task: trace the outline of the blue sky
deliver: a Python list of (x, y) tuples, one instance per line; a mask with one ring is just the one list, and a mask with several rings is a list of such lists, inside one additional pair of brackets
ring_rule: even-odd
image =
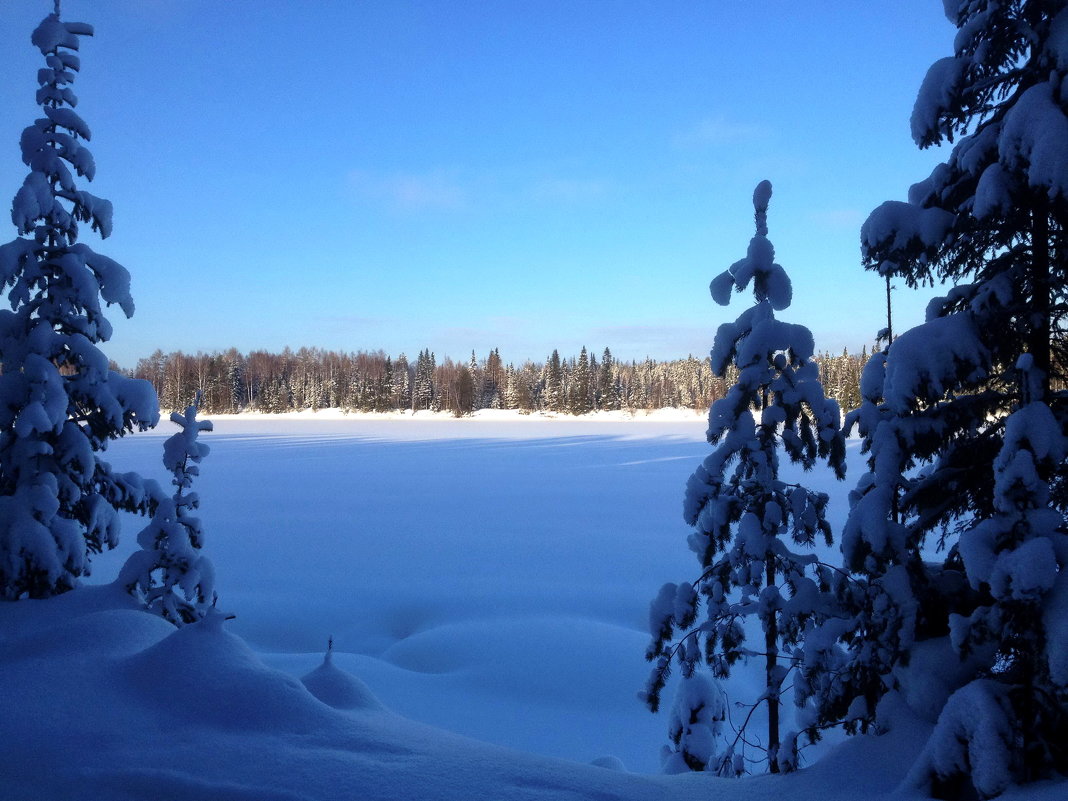
[[(114, 309), (115, 335), (104, 351), (126, 367), (154, 350), (279, 349), (285, 346), (415, 353), (424, 346), (459, 359), (497, 347), (507, 362), (609, 346), (622, 359), (706, 355), (718, 324), (739, 314), (749, 299), (739, 295), (726, 310), (710, 301), (709, 280), (744, 254), (752, 229), (751, 190), (764, 177), (776, 186), (769, 216), (770, 237), (794, 284), (794, 305), (779, 317), (812, 328), (819, 350), (860, 349), (884, 323), (882, 283), (860, 268), (859, 227), (871, 209), (926, 176), (941, 155), (917, 150), (908, 136), (908, 119), (919, 83), (932, 61), (950, 53), (953, 32), (937, 0), (826, 1), (552, 0), (421, 1), (65, 0), (63, 18), (93, 23), (97, 36), (84, 40), (79, 110), (92, 129), (98, 174), (90, 189), (115, 203), (115, 232), (105, 243), (89, 233), (84, 240), (131, 270), (137, 312), (128, 322)], [(16, 142), (31, 119), (39, 55), (28, 42), (31, 30), (51, 8), (50, 0), (0, 0), (0, 195), (11, 198), (25, 176)], [(898, 327), (918, 322), (931, 293), (897, 291)]]

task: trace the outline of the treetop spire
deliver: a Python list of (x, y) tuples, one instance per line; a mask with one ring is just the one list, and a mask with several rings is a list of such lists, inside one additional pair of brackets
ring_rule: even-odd
[(767, 222), (767, 211), (772, 193), (772, 183), (768, 180), (763, 180), (757, 186), (754, 191), (753, 198), (753, 202), (755, 210), (756, 230), (758, 236), (766, 237), (768, 233)]
[(767, 302), (772, 310), (782, 310), (790, 306), (792, 298), (792, 285), (786, 272), (775, 260), (775, 250), (767, 235), (767, 212), (772, 192), (771, 181), (764, 180), (757, 185), (752, 196), (755, 212), (756, 233), (750, 240), (746, 256), (733, 264), (710, 283), (710, 291), (715, 302), (721, 305), (729, 305), (732, 291), (744, 291), (752, 282), (755, 299), (760, 304)]

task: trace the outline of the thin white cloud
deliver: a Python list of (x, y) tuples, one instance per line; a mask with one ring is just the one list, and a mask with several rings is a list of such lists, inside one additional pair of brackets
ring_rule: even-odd
[(349, 174), (350, 185), (362, 196), (385, 203), (395, 210), (408, 212), (428, 210), (451, 211), (462, 209), (469, 204), (469, 192), (450, 174), (445, 171), (435, 171), (427, 173), (395, 173), (379, 175), (363, 170), (352, 170)]
[(606, 343), (619, 358), (643, 358), (647, 356), (667, 358), (682, 358), (688, 353), (702, 358), (710, 348), (714, 334), (713, 326), (706, 327), (664, 324), (637, 324), (593, 328), (590, 335), (594, 340)]
[(348, 185), (362, 201), (379, 204), (397, 212), (410, 213), (426, 211), (459, 211), (471, 208), (476, 194), (482, 205), (492, 198), (495, 203), (526, 203), (532, 201), (550, 204), (573, 205), (595, 202), (609, 196), (619, 188), (613, 181), (596, 178), (578, 178), (564, 177), (542, 178), (529, 177), (526, 181), (505, 185), (495, 179), (467, 177), (464, 181), (457, 171), (442, 169), (424, 172), (401, 172), (381, 173), (355, 168), (348, 173)]
[(552, 202), (576, 203), (587, 202), (602, 198), (609, 194), (614, 187), (612, 183), (604, 180), (596, 179), (577, 179), (557, 178), (543, 180), (536, 183), (531, 190), (531, 195), (538, 200)]
[(400, 322), (394, 318), (384, 318), (353, 315), (328, 315), (316, 319), (319, 321), (341, 327), (357, 327), (380, 326)]
[(749, 139), (758, 139), (765, 138), (770, 134), (767, 129), (759, 125), (728, 120), (722, 117), (710, 117), (702, 120), (693, 126), (675, 135), (673, 142), (678, 147), (693, 147), (731, 144)]
[(860, 228), (866, 217), (865, 213), (852, 208), (814, 210), (809, 213), (810, 219), (814, 222), (830, 228), (843, 229)]

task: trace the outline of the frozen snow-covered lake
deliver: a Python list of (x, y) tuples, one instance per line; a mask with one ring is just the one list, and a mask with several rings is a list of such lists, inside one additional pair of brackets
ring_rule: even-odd
[[(611, 754), (635, 771), (656, 772), (667, 719), (649, 714), (635, 696), (646, 678), (647, 605), (663, 582), (693, 578), (698, 564), (686, 547), (680, 502), (686, 478), (710, 447), (705, 441), (703, 416), (629, 420), (544, 420), (505, 415), (476, 419), (375, 419), (321, 414), (292, 417), (219, 417), (204, 441), (212, 445), (199, 482), (208, 553), (217, 566), (220, 607), (237, 615), (229, 629), (247, 639), (270, 664), (300, 676), (319, 663), (329, 635), (335, 637), (336, 663), (362, 677), (387, 705), (405, 716), (476, 738), (536, 753), (584, 761)], [(156, 432), (128, 437), (108, 450), (113, 465), (164, 480), (160, 444), (173, 427), (163, 423)], [(132, 547), (139, 522), (130, 518), (118, 553), (97, 558), (95, 580), (110, 580)], [(828, 471), (806, 475), (806, 484), (832, 489)]]

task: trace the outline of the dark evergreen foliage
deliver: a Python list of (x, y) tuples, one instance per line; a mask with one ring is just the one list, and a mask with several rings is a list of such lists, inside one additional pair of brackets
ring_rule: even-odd
[(77, 188), (75, 177), (93, 180), (97, 167), (87, 146), (91, 131), (74, 109), (78, 101), (70, 88), (80, 67), (79, 37), (93, 34), (89, 24), (63, 22), (56, 13), (42, 20), (31, 38), (47, 65), (38, 71), (37, 101), (44, 115), (24, 130), (20, 143), (23, 162), (31, 169), (13, 202), (12, 219), (19, 237), (0, 247), (0, 285), (8, 289), (9, 308), (0, 314), (0, 598), (45, 597), (71, 588), (90, 568), (90, 556), (117, 545), (120, 510), (145, 512), (149, 503), (137, 474), (116, 472), (98, 456), (114, 437), (156, 425), (159, 407), (149, 385), (114, 372), (97, 346), (110, 338), (112, 330), (100, 304), (118, 304), (127, 316), (134, 313), (127, 272), (122, 266), (78, 241), (82, 222), (105, 238), (111, 234), (111, 203)]
[[(450, 360), (439, 365), (428, 349), (411, 365), (403, 353), (394, 359), (381, 351), (348, 353), (305, 348), (277, 353), (258, 351), (245, 355), (232, 349), (208, 354), (156, 353), (139, 361), (130, 375), (147, 380), (157, 389), (163, 410), (181, 410), (188, 393), (202, 387), (204, 413), (223, 414), (245, 411), (290, 411), (325, 408), (371, 411), (442, 408), (452, 410), (452, 405), (433, 398), (451, 394), (449, 387), (459, 366)], [(707, 359), (688, 358), (670, 361), (620, 362), (606, 349), (600, 362), (589, 358), (586, 411), (647, 410), (658, 408), (706, 409), (715, 400), (724, 396), (735, 377), (731, 365), (725, 377), (713, 375)], [(534, 411), (552, 409), (543, 364), (504, 365), (497, 348), (468, 371), (481, 380), (481, 394), (476, 386), (475, 409), (504, 408)], [(846, 400), (859, 395), (859, 374), (867, 356), (821, 354), (815, 358), (829, 395), (839, 401), (843, 408), (852, 408)], [(581, 377), (581, 352), (575, 362), (574, 376)], [(560, 358), (562, 381), (563, 365), (573, 360)]]
[[(779, 475), (780, 454), (808, 469), (822, 459), (842, 478), (845, 452), (838, 404), (825, 396), (813, 355), (813, 338), (806, 328), (777, 321), (775, 311), (789, 307), (792, 293), (790, 279), (775, 261), (765, 222), (772, 186), (765, 180), (754, 191), (756, 230), (745, 257), (711, 282), (714, 300), (726, 306), (732, 293), (752, 287), (756, 302), (734, 322), (719, 326), (711, 356), (713, 370), (722, 378), (732, 364), (738, 377), (726, 396), (711, 405), (707, 437), (716, 447), (687, 481), (683, 518), (694, 528), (688, 540), (700, 563), (701, 572), (695, 581), (665, 585), (649, 610), (652, 641), (645, 655), (654, 665), (644, 696), (650, 708), (655, 712), (674, 659), (688, 678), (699, 662), (707, 662), (716, 677), (726, 677), (739, 659), (760, 656), (766, 669), (762, 693), (752, 703), (767, 705), (768, 731), (764, 744), (769, 771), (791, 770), (797, 766), (796, 735), (780, 736), (780, 697), (787, 677), (798, 667), (805, 628), (828, 614), (832, 605), (829, 569), (820, 564), (810, 549), (819, 538), (831, 543), (831, 528), (824, 517), (828, 496), (783, 481)], [(757, 647), (748, 646), (742, 621), (753, 616), (760, 622), (764, 641)], [(734, 765), (733, 746), (719, 754), (722, 765)]]
[(947, 698), (927, 702), (938, 721), (920, 770), (930, 788), (941, 794), (995, 796), (1009, 784), (1068, 771), (1068, 640), (1062, 632), (1068, 592), (1068, 542), (1065, 444), (1068, 416), (1064, 379), (1068, 293), (1068, 176), (1063, 165), (1068, 146), (1068, 5), (1064, 2), (947, 0), (946, 13), (958, 29), (953, 55), (935, 62), (924, 81), (911, 119), (913, 137), (920, 147), (953, 142), (949, 158), (909, 191), (908, 202), (886, 202), (872, 213), (861, 231), (865, 267), (914, 287), (946, 282), (953, 289), (929, 304), (926, 323), (902, 334), (865, 368), (862, 385), (863, 403), (850, 421), (864, 437), (870, 469), (855, 489), (842, 547), (850, 578), (840, 581), (843, 615), (826, 628), (822, 647), (806, 655), (811, 689), (820, 701), (821, 722), (863, 731), (877, 718), (876, 705), (888, 690), (908, 694), (934, 670), (945, 678)]

